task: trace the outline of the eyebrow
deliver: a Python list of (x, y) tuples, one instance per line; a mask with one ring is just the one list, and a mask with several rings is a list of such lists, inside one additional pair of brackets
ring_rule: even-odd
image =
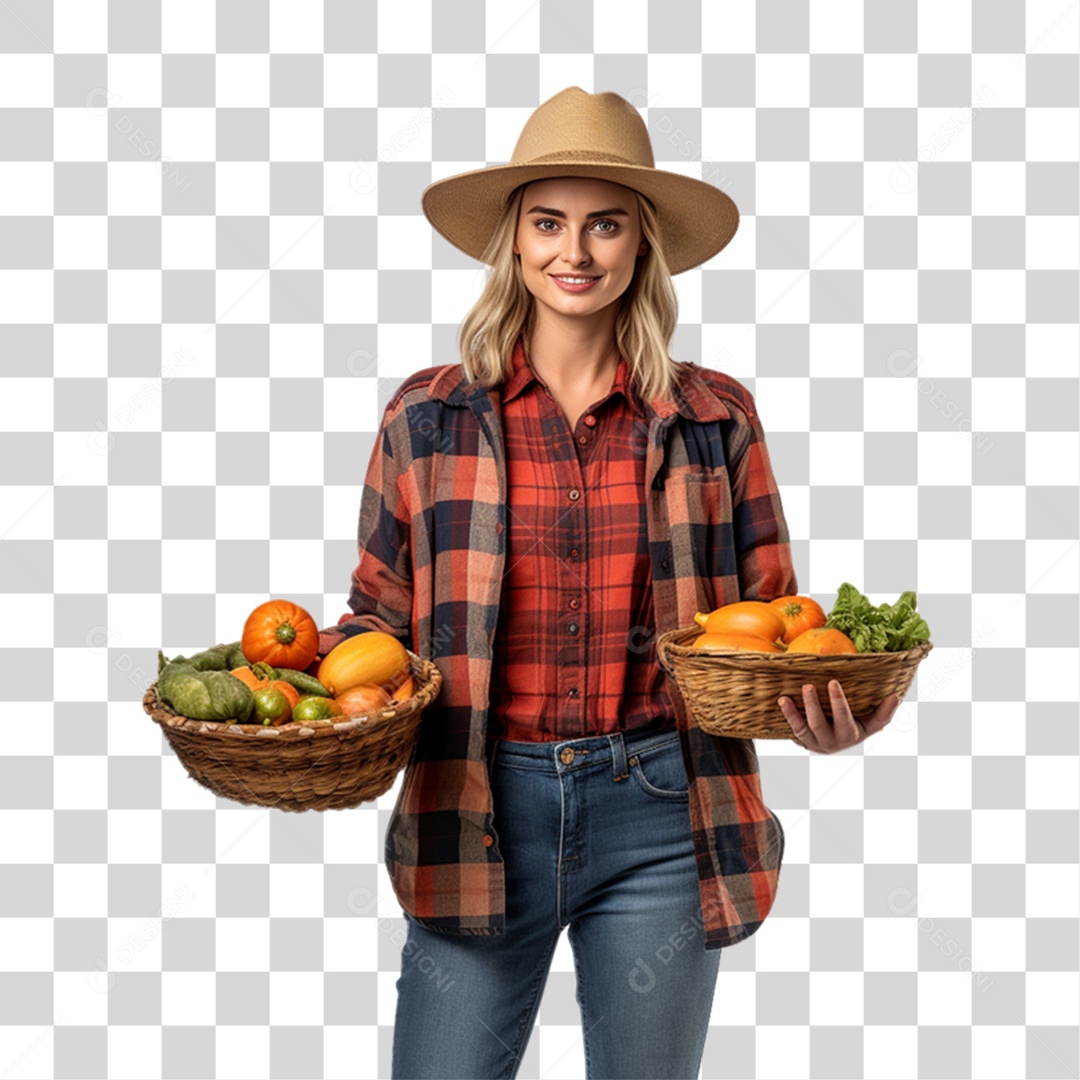
[[(585, 215), (587, 219), (617, 215), (629, 216), (628, 212), (621, 208), (616, 207), (610, 209), (591, 212)], [(566, 214), (562, 211), (555, 209), (538, 206), (534, 206), (526, 212), (527, 214), (540, 213), (562, 218), (566, 218)]]

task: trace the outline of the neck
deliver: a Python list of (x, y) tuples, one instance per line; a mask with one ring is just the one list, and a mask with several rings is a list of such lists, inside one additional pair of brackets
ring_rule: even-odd
[(580, 326), (583, 320), (575, 318), (554, 324), (541, 320), (524, 342), (525, 354), (530, 365), (543, 382), (554, 389), (576, 390), (585, 391), (599, 384), (610, 385), (617, 367), (619, 356), (612, 325)]

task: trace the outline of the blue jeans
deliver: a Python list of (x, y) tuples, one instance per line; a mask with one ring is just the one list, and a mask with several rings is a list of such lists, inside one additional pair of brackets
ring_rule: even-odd
[(588, 1078), (697, 1078), (719, 969), (720, 949), (704, 949), (695, 854), (689, 819), (687, 779), (677, 730), (532, 743), (501, 740), (489, 749), (496, 842), (505, 862), (507, 915), (504, 935), (454, 937), (427, 930), (406, 913), (408, 933), (402, 952), (392, 1058), (393, 1080), (428, 1078), (515, 1078), (529, 1039), (556, 946), (565, 926), (573, 951)]

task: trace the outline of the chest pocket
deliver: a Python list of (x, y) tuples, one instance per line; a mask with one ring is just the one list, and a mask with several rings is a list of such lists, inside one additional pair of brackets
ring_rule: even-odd
[(684, 474), (683, 480), (694, 560), (700, 576), (718, 578), (737, 573), (737, 561), (732, 520), (732, 497), (726, 469), (707, 472), (692, 472)]

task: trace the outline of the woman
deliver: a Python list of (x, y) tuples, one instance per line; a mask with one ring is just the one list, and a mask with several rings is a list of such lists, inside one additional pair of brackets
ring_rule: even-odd
[[(752, 396), (733, 378), (667, 357), (677, 315), (671, 276), (710, 259), (734, 236), (739, 215), (728, 197), (710, 184), (655, 169), (647, 130), (635, 108), (617, 95), (570, 88), (541, 105), (527, 122), (509, 164), (439, 180), (423, 193), (424, 211), (442, 236), (493, 267), (479, 300), (461, 326), (462, 363), (428, 368), (405, 380), (387, 407), (363, 492), (350, 613), (320, 635), (323, 654), (348, 635), (382, 629), (441, 667), (444, 689), (425, 717), (386, 833), (386, 864), (407, 920), (393, 1049), (393, 1077), (515, 1077), (531, 1031), (555, 947), (565, 926), (573, 949), (589, 1077), (693, 1077), (699, 1070), (722, 948), (758, 929), (775, 899), (784, 840), (780, 822), (763, 803), (753, 741), (708, 736), (689, 723), (680, 695), (655, 662), (655, 636), (723, 603), (796, 593), (787, 530)], [(854, 744), (885, 724), (890, 707), (862, 726), (853, 721), (839, 691), (834, 729), (810, 696), (805, 717), (789, 702), (784, 712), (807, 748), (828, 753)]]

